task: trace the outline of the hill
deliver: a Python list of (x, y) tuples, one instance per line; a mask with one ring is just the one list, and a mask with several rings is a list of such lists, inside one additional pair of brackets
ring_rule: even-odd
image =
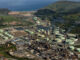
[[(60, 23), (56, 22), (55, 24), (60, 27), (64, 29), (68, 30), (73, 26), (75, 27), (72, 29), (71, 30), (72, 33), (76, 33), (80, 34), (80, 30), (79, 32), (80, 28), (80, 2), (64, 1), (59, 1), (46, 7), (39, 10), (35, 13), (35, 15), (41, 18), (44, 20), (50, 20), (52, 22), (58, 19), (58, 21), (64, 20), (64, 23)], [(62, 18), (60, 20), (57, 18)], [(43, 19), (43, 18), (44, 18), (45, 19)], [(53, 25), (53, 24), (52, 23), (52, 25)]]
[(10, 10), (6, 8), (0, 8), (0, 15), (7, 15)]
[(67, 12), (71, 13), (80, 12), (80, 2), (76, 2), (68, 1), (59, 1), (46, 7), (45, 8), (53, 10), (59, 13), (69, 13)]
[[(54, 15), (57, 17), (61, 16), (59, 17), (66, 15), (70, 15), (75, 14), (76, 16), (80, 16), (80, 2), (76, 2), (68, 1), (59, 1), (57, 2), (52, 4), (48, 6), (38, 10), (35, 14), (35, 15), (40, 16), (38, 15), (42, 15), (41, 18), (43, 15), (47, 16), (45, 15), (51, 16), (49, 15), (51, 11), (56, 12), (51, 14), (52, 18)], [(47, 11), (47, 12), (46, 13), (46, 11)]]

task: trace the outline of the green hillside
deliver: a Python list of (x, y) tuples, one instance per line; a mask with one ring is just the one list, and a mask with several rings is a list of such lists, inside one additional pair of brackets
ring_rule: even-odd
[(59, 1), (46, 7), (45, 8), (53, 10), (60, 13), (64, 13), (68, 12), (71, 13), (76, 12), (80, 12), (80, 2), (76, 2), (66, 1)]

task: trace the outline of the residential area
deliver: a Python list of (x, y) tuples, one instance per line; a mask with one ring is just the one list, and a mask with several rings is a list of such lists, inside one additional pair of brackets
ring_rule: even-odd
[(0, 29), (0, 44), (2, 45), (8, 43), (8, 46), (6, 47), (10, 47), (11, 44), (15, 46), (16, 46), (16, 50), (12, 49), (11, 49), (7, 52), (12, 56), (20, 58), (25, 58), (39, 60), (55, 60), (53, 59), (60, 60), (66, 60), (64, 59), (69, 60), (69, 59), (74, 60), (78, 60), (78, 59), (80, 56), (80, 48), (75, 47), (76, 44), (78, 40), (78, 38), (76, 34), (66, 33), (65, 34), (65, 30), (61, 29), (62, 28), (56, 27), (54, 24), (54, 27), (50, 25), (52, 24), (48, 21), (44, 21), (46, 22), (40, 20), (38, 17), (33, 17), (33, 23), (34, 21), (35, 25), (29, 27), (27, 26), (25, 27), (24, 25), (23, 27), (21, 26), (10, 27), (8, 28)]

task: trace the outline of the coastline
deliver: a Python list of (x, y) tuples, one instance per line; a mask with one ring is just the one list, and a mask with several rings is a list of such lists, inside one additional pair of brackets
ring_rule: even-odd
[(27, 16), (31, 16), (37, 11), (11, 11), (7, 14), (12, 15), (18, 15)]

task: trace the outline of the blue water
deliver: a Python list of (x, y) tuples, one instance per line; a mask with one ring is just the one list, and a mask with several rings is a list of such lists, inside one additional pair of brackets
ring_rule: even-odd
[(48, 5), (57, 1), (58, 0), (0, 0), (0, 8), (7, 8), (14, 11), (30, 11), (39, 9), (44, 7)]

